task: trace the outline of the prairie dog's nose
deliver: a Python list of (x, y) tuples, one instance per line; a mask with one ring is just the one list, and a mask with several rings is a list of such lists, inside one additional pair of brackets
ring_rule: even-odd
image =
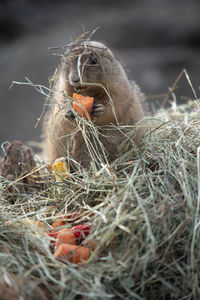
[(72, 72), (69, 76), (69, 80), (71, 85), (75, 85), (75, 84), (80, 82), (80, 78), (79, 77), (78, 72)]

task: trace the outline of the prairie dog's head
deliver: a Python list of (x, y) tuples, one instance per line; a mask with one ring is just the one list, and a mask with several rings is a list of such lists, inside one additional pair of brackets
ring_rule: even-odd
[(66, 67), (65, 69), (67, 82), (73, 89), (76, 92), (80, 90), (82, 91), (91, 90), (98, 86), (102, 85), (105, 87), (109, 87), (109, 78), (112, 77), (119, 72), (120, 65), (115, 58), (110, 50), (100, 42), (92, 41), (87, 41), (73, 47), (69, 53), (66, 58)]

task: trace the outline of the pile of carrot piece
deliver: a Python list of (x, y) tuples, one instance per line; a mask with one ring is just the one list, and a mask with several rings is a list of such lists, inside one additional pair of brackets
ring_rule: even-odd
[[(64, 218), (60, 218), (52, 224), (53, 230), (47, 234), (52, 238), (51, 242), (54, 247), (54, 257), (58, 260), (64, 262), (68, 261), (71, 263), (77, 264), (86, 262), (90, 256), (92, 251), (96, 248), (97, 244), (94, 240), (89, 240), (84, 242), (85, 238), (89, 235), (90, 231), (90, 224), (85, 224), (77, 225), (70, 228), (65, 228), (55, 231), (57, 227), (63, 226), (70, 223), (70, 217), (73, 215), (69, 215)], [(83, 242), (83, 246), (79, 245)], [(80, 218), (77, 216), (76, 214), (77, 218)]]

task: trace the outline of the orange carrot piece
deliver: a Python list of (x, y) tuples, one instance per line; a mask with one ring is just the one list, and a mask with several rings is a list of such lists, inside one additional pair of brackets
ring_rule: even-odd
[(52, 225), (53, 228), (59, 227), (64, 225), (68, 222), (62, 219), (63, 218), (58, 218)]
[(73, 94), (73, 101), (74, 99), (73, 106), (73, 110), (77, 112), (79, 116), (87, 120), (89, 119), (88, 116), (89, 115), (91, 119), (92, 115), (91, 113), (94, 101), (94, 97), (84, 96), (74, 93)]
[(76, 245), (76, 239), (73, 233), (73, 232), (68, 229), (65, 228), (61, 230), (58, 233), (58, 234), (55, 245), (55, 249), (57, 249), (61, 244), (66, 243), (64, 244)]
[(61, 244), (56, 250), (54, 254), (55, 259), (62, 261), (66, 259), (70, 262), (73, 263), (77, 264), (83, 262), (83, 261), (87, 261), (90, 256), (90, 249), (88, 248), (78, 246), (74, 245), (66, 244)]

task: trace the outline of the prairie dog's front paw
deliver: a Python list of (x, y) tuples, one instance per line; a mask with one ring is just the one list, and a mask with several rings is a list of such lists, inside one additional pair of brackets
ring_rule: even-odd
[(67, 112), (66, 110), (64, 117), (65, 115), (65, 118), (73, 120), (75, 119), (75, 116), (72, 110), (70, 108)]
[(105, 106), (102, 104), (95, 104), (92, 109), (92, 110), (91, 114), (95, 117), (98, 116), (102, 116), (100, 115), (104, 114), (105, 110)]

